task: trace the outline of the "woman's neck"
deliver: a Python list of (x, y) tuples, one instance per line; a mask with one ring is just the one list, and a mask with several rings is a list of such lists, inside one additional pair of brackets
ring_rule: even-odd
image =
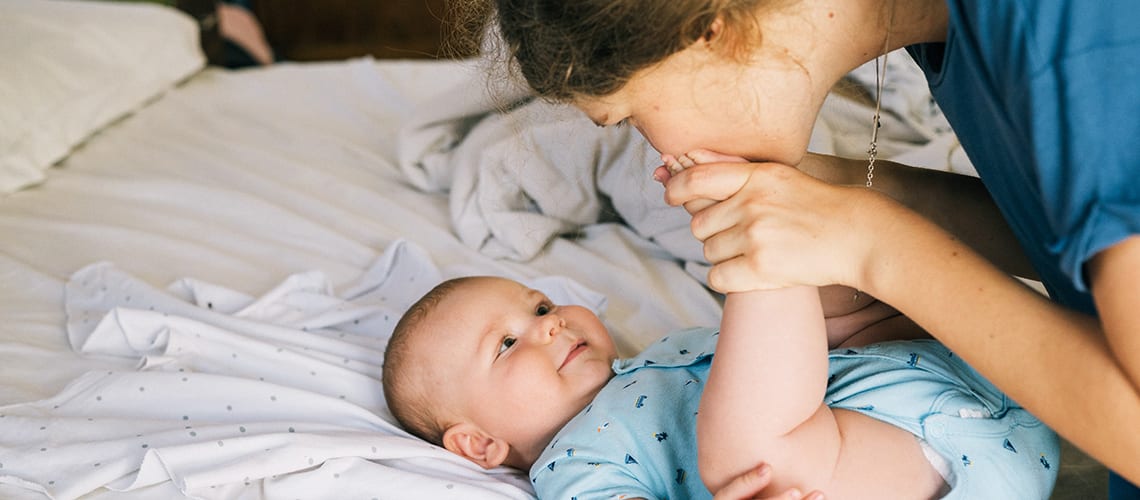
[(800, 12), (786, 12), (772, 29), (780, 30), (785, 37), (798, 37), (799, 41), (788, 45), (806, 48), (809, 53), (800, 54), (799, 60), (815, 66), (807, 68), (814, 78), (834, 82), (861, 65), (887, 52), (914, 44), (941, 41), (945, 39), (948, 22), (948, 9), (945, 0), (804, 0)]
[(948, 28), (949, 18), (949, 12), (946, 0), (881, 0), (889, 9), (893, 8), (893, 20), (890, 27), (891, 33), (891, 50), (915, 44), (940, 42), (945, 40)]

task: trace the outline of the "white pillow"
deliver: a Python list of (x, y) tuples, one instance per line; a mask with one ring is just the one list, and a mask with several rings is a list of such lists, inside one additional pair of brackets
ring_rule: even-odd
[(199, 28), (191, 17), (170, 7), (146, 3), (115, 3), (99, 1), (25, 0), (0, 0), (0, 195), (43, 181), (46, 169), (68, 155), (71, 150), (106, 125), (141, 107), (148, 101), (205, 66), (205, 59), (199, 45)]

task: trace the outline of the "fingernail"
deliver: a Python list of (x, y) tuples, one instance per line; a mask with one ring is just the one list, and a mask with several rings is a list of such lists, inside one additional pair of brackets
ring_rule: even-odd
[(788, 491), (788, 495), (793, 499), (795, 500), (799, 500), (802, 498), (802, 494), (798, 489), (794, 488), (793, 488)]

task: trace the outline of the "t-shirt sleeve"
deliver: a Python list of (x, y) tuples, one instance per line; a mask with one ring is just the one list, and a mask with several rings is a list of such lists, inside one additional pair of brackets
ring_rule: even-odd
[(594, 457), (568, 456), (553, 461), (540, 468), (532, 469), (531, 476), (538, 498), (556, 500), (612, 500), (638, 498), (653, 499), (657, 498), (625, 465), (603, 460), (599, 460)]
[[(1055, 64), (1056, 74), (1035, 75), (1035, 88), (1055, 90), (1058, 106), (1055, 121), (1037, 121), (1038, 145), (1049, 145), (1049, 153), (1061, 156), (1057, 171), (1040, 176), (1044, 205), (1059, 237), (1051, 250), (1058, 255), (1061, 267), (1079, 290), (1089, 290), (1083, 274), (1083, 265), (1095, 255), (1132, 235), (1140, 234), (1140, 183), (1136, 180), (1140, 169), (1140, 113), (1140, 41), (1126, 45), (1100, 46), (1086, 52), (1069, 55)], [(1054, 160), (1038, 158), (1039, 164), (1048, 165)]]
[(1125, 2), (1087, 2), (1064, 0), (1046, 2), (949, 0), (950, 24), (945, 42), (907, 48), (926, 73), (935, 97), (977, 170), (1056, 301), (1092, 311), (1084, 267), (1094, 255), (1140, 232), (1140, 148), (1135, 145), (1140, 132), (1140, 38), (1135, 34), (1140, 12)]

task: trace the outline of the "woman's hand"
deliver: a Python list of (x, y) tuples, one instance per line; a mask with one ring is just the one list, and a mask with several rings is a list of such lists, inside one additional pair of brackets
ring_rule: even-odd
[(761, 497), (759, 495), (770, 483), (772, 478), (771, 469), (767, 464), (763, 464), (758, 467), (746, 472), (715, 493), (714, 500), (733, 500), (761, 498), (765, 500), (824, 500), (824, 495), (818, 491), (813, 491), (805, 497), (799, 490), (790, 489), (778, 495)]
[(669, 204), (690, 206), (690, 201), (705, 200), (694, 214), (692, 229), (694, 236), (704, 242), (705, 256), (713, 265), (708, 278), (710, 287), (726, 293), (800, 285), (823, 285), (838, 283), (858, 287), (868, 260), (875, 250), (875, 224), (890, 223), (890, 211), (900, 207), (873, 191), (860, 187), (835, 186), (812, 177), (790, 166), (772, 163), (743, 163), (725, 160), (725, 156), (704, 151), (695, 151), (687, 154), (694, 164), (666, 178), (666, 200)]

